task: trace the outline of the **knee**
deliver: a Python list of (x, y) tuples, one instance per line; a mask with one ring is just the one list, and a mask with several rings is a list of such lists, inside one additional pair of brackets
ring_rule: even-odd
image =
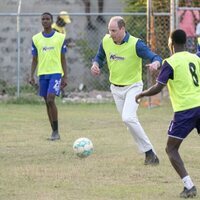
[(48, 106), (52, 106), (54, 103), (54, 99), (52, 98), (47, 98), (46, 102)]
[(165, 148), (165, 150), (168, 156), (169, 150), (167, 145)]
[(131, 116), (122, 115), (122, 121), (126, 124), (135, 123), (139, 122), (138, 121), (137, 117)]
[(175, 149), (173, 148), (171, 148), (167, 145), (165, 149), (166, 152), (170, 160), (171, 159), (172, 159), (174, 155)]

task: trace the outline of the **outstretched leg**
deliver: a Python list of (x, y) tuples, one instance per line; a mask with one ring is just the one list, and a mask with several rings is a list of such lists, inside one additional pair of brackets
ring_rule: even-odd
[(184, 185), (184, 190), (181, 192), (180, 197), (183, 198), (193, 197), (196, 196), (197, 192), (196, 188), (193, 183), (190, 177), (187, 172), (182, 159), (178, 151), (181, 144), (183, 140), (171, 137), (168, 137), (168, 139), (166, 149), (167, 154), (172, 165), (182, 180)]

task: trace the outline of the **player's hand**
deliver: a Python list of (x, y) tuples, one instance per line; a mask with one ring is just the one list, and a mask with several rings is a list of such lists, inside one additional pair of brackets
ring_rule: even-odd
[(97, 76), (98, 74), (99, 76), (101, 72), (99, 66), (98, 65), (94, 63), (91, 68), (91, 71), (92, 75)]
[(150, 71), (154, 71), (159, 69), (160, 67), (161, 66), (159, 61), (155, 61), (149, 64), (146, 64), (147, 67), (149, 67)]
[(135, 96), (135, 98), (136, 103), (138, 103), (139, 104), (141, 100), (142, 96), (143, 98), (142, 93), (141, 93)]
[(61, 80), (61, 89), (62, 89), (67, 86), (67, 78), (65, 77), (64, 76)]
[(32, 77), (29, 81), (29, 83), (33, 86), (35, 86), (36, 85), (34, 77)]

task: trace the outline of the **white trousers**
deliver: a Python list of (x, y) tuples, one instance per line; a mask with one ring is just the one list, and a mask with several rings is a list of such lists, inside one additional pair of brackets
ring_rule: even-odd
[(142, 80), (141, 82), (135, 83), (132, 85), (127, 86), (123, 87), (118, 87), (112, 84), (111, 85), (110, 87), (117, 109), (121, 116), (122, 120), (125, 124), (135, 140), (135, 141), (138, 146), (139, 151), (143, 153), (151, 149), (155, 152), (155, 151), (150, 141), (138, 120), (137, 114), (137, 110), (139, 105), (135, 101), (135, 96), (143, 90), (143, 85)]

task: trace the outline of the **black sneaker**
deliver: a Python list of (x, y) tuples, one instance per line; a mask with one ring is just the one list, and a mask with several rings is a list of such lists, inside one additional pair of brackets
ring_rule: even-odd
[(96, 19), (96, 21), (98, 21), (100, 23), (106, 23), (105, 18), (104, 20), (103, 16), (99, 15)]
[(159, 164), (159, 160), (157, 156), (158, 155), (156, 155), (153, 153), (147, 156), (146, 157), (144, 163), (144, 165), (158, 165)]
[(87, 27), (88, 30), (96, 30), (96, 27), (90, 22), (88, 22)]
[(192, 198), (196, 196), (197, 194), (197, 190), (195, 186), (192, 187), (192, 188), (188, 190), (188, 189), (184, 187), (183, 191), (180, 193), (180, 198)]
[(47, 139), (52, 141), (59, 140), (60, 140), (60, 136), (58, 132), (59, 131), (53, 131), (51, 137)]

